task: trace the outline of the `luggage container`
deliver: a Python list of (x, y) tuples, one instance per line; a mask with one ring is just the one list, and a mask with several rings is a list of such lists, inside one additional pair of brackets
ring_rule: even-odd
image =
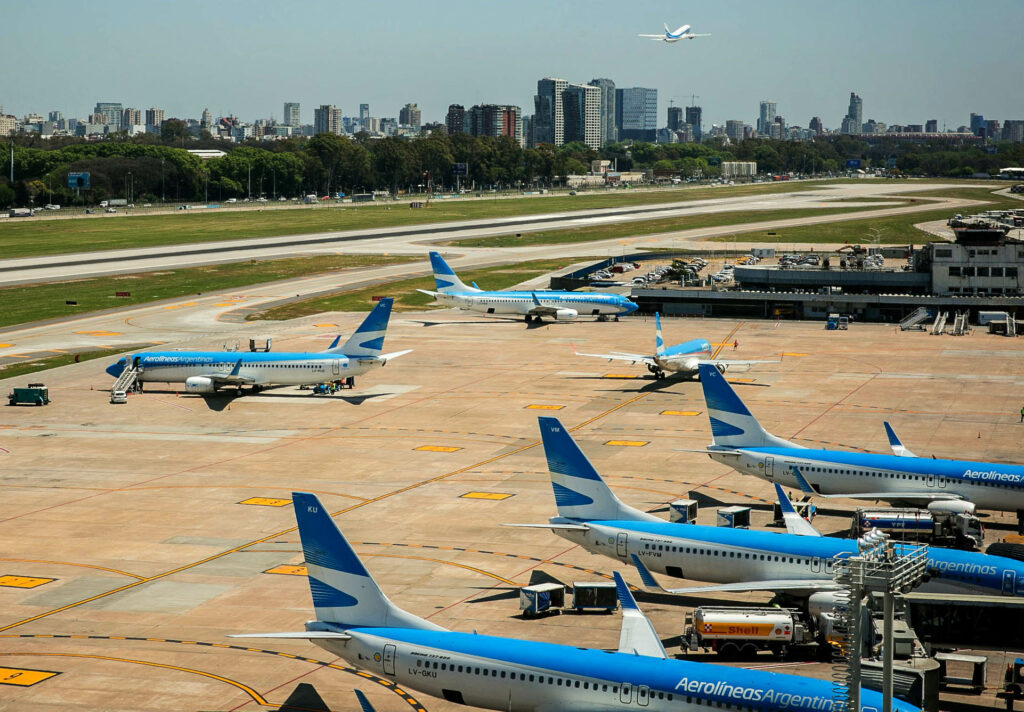
[(698, 511), (698, 501), (690, 499), (681, 499), (669, 503), (669, 521), (676, 523), (690, 524), (696, 522)]
[(520, 591), (520, 609), (526, 617), (541, 615), (548, 613), (558, 613), (564, 607), (565, 599), (565, 585), (550, 583), (545, 583), (522, 587)]
[(749, 507), (735, 506), (720, 508), (717, 513), (717, 525), (722, 527), (735, 528), (749, 528), (750, 524), (750, 514), (751, 510)]
[(573, 607), (576, 611), (593, 610), (598, 610), (610, 613), (618, 608), (618, 601), (615, 582), (601, 581), (599, 582), (573, 582)]

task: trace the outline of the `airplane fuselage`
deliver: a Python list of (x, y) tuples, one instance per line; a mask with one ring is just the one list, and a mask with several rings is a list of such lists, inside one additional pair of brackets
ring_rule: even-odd
[(753, 448), (712, 448), (707, 452), (712, 459), (728, 465), (743, 474), (751, 475), (792, 487), (800, 487), (791, 469), (796, 466), (805, 479), (825, 494), (852, 494), (886, 492), (934, 493), (937, 499), (954, 495), (974, 503), (978, 508), (999, 511), (1024, 511), (1024, 466), (967, 461), (909, 457), (872, 453), (780, 447), (757, 447)]
[[(344, 630), (351, 640), (313, 640), (319, 645), (350, 662), (409, 689), (472, 707), (520, 712), (557, 709), (572, 712), (588, 710), (619, 710), (637, 707), (657, 712), (704, 711), (709, 708), (728, 706), (791, 712), (821, 712), (832, 709), (834, 695), (829, 681), (759, 671), (739, 670), (716, 665), (465, 633), (397, 628), (357, 628)], [(862, 694), (862, 710), (876, 712), (881, 706), (880, 694), (864, 690)], [(893, 710), (915, 709), (895, 700)]]
[[(636, 554), (650, 570), (678, 578), (717, 583), (737, 583), (774, 580), (832, 581), (834, 559), (857, 553), (856, 541), (830, 537), (799, 536), (793, 534), (665, 522), (585, 521), (588, 531), (554, 529), (555, 533), (596, 553), (631, 564), (631, 554)], [(1024, 563), (1003, 557), (930, 546), (927, 550), (928, 567), (935, 570), (929, 581), (920, 586), (921, 592), (1024, 596)]]
[(564, 311), (564, 318), (571, 318), (575, 316), (594, 316), (615, 315), (629, 313), (636, 309), (636, 305), (621, 295), (560, 291), (491, 291), (487, 292), (437, 293), (435, 299), (444, 305), (487, 314), (504, 314), (523, 315), (532, 313), (538, 308), (534, 300), (534, 294), (543, 306)]
[(381, 360), (374, 357), (348, 357), (343, 354), (287, 352), (173, 351), (161, 352), (147, 352), (131, 355), (109, 368), (108, 372), (116, 377), (124, 366), (122, 361), (138, 366), (140, 382), (184, 383), (188, 378), (214, 375), (228, 376), (241, 359), (238, 376), (253, 384), (302, 385), (330, 381), (360, 375), (382, 364)]
[(660, 354), (656, 354), (653, 359), (658, 368), (664, 371), (692, 375), (697, 373), (700, 360), (711, 358), (712, 350), (709, 342), (704, 339), (696, 339), (684, 343), (668, 347)]

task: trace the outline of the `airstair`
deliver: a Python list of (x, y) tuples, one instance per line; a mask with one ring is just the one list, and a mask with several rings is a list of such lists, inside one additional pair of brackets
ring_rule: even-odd
[(939, 335), (944, 333), (946, 324), (948, 319), (948, 312), (941, 312), (935, 319), (930, 332), (933, 335)]
[(1007, 336), (1014, 337), (1017, 335), (1017, 330), (1015, 316), (1013, 315), (1007, 315)]
[(114, 383), (111, 389), (111, 393), (118, 391), (122, 391), (127, 392), (133, 388), (139, 376), (140, 372), (138, 368), (127, 366)]
[(924, 330), (922, 323), (931, 317), (929, 310), (924, 307), (919, 307), (912, 313), (901, 321), (899, 325), (901, 330), (905, 331), (910, 330)]
[(968, 312), (964, 311), (965, 312), (958, 312), (955, 317), (954, 324), (952, 328), (952, 334), (955, 336), (961, 336), (966, 334), (970, 328), (968, 324)]

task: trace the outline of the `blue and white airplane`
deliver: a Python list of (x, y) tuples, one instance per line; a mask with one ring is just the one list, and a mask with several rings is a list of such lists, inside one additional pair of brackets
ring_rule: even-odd
[[(763, 712), (822, 712), (832, 710), (836, 697), (832, 682), (764, 671), (738, 669), (712, 664), (670, 659), (652, 626), (637, 606), (620, 575), (614, 575), (624, 618), (617, 652), (450, 631), (399, 608), (385, 596), (314, 494), (292, 493), (316, 617), (301, 632), (237, 636), (306, 639), (357, 666), (413, 690), (459, 704), (509, 712), (587, 712), (640, 708), (656, 712), (703, 712), (712, 707)], [(861, 712), (878, 712), (883, 704), (879, 692), (861, 690)], [(916, 712), (915, 706), (895, 700), (892, 708), (898, 712)]]
[(932, 511), (973, 513), (975, 507), (997, 511), (1024, 512), (1024, 466), (981, 462), (917, 457), (902, 445), (889, 424), (885, 424), (893, 455), (806, 448), (770, 434), (759, 423), (725, 379), (714, 368), (700, 366), (700, 379), (706, 402), (712, 431), (712, 444), (705, 450), (712, 459), (728, 465), (741, 473), (799, 488), (809, 494), (829, 498), (853, 498), (924, 504)]
[(220, 351), (165, 351), (143, 352), (123, 357), (104, 370), (113, 377), (119, 378), (126, 368), (136, 368), (139, 382), (184, 383), (186, 393), (211, 394), (226, 386), (234, 386), (240, 391), (243, 386), (251, 386), (254, 390), (273, 385), (307, 385), (339, 380), (357, 376), (384, 365), (390, 360), (411, 352), (407, 350), (383, 355), (382, 350), (393, 302), (391, 297), (380, 300), (348, 340), (339, 347), (340, 335), (324, 352), (242, 352)]
[(697, 37), (703, 37), (712, 36), (709, 34), (696, 34), (689, 32), (691, 25), (684, 25), (672, 32), (666, 22), (664, 25), (665, 30), (663, 34), (639, 34), (638, 37), (648, 38), (657, 41), (662, 41), (668, 43), (674, 43), (682, 39), (691, 40)]
[(630, 314), (639, 307), (623, 295), (551, 290), (507, 291), (487, 291), (463, 283), (438, 252), (429, 252), (437, 291), (417, 290), (432, 297), (438, 302), (447, 306), (488, 314), (522, 315), (528, 323), (533, 320), (540, 321), (546, 316), (558, 321), (571, 321), (581, 315), (595, 316), (601, 321), (612, 315), (617, 319), (619, 314)]
[[(709, 592), (782, 591), (798, 597), (815, 595), (822, 606), (828, 597), (817, 593), (837, 590), (832, 578), (835, 559), (857, 554), (857, 541), (824, 536), (798, 515), (778, 484), (776, 488), (789, 533), (759, 531), (667, 522), (623, 503), (610, 489), (558, 419), (541, 416), (539, 423), (558, 513), (545, 524), (510, 525), (552, 529), (554, 533), (595, 553), (638, 566), (646, 585), (657, 586), (645, 568), (679, 578), (710, 582), (714, 584), (666, 590), (678, 594), (696, 594)], [(921, 591), (996, 596), (1024, 596), (1024, 563), (1008, 558), (974, 552), (928, 547), (927, 556), (931, 578), (920, 586)], [(897, 552), (913, 550), (914, 546), (895, 544)]]
[(759, 361), (720, 359), (712, 358), (712, 347), (706, 339), (695, 339), (678, 344), (666, 347), (663, 340), (660, 315), (655, 312), (655, 353), (649, 356), (622, 352), (613, 352), (605, 354), (585, 353), (576, 352), (576, 355), (606, 359), (628, 361), (632, 363), (643, 363), (658, 380), (665, 379), (666, 372), (679, 373), (691, 378), (697, 375), (699, 364), (707, 364), (716, 368), (723, 373), (730, 368), (746, 370), (754, 364), (771, 363), (778, 363), (778, 361)]

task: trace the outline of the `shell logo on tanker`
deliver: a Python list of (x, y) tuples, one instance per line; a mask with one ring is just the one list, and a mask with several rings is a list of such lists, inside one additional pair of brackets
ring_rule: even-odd
[(790, 631), (789, 626), (782, 627), (771, 624), (748, 624), (716, 623), (704, 622), (703, 627), (704, 634), (732, 636), (757, 637), (767, 637), (773, 635), (789, 635)]

